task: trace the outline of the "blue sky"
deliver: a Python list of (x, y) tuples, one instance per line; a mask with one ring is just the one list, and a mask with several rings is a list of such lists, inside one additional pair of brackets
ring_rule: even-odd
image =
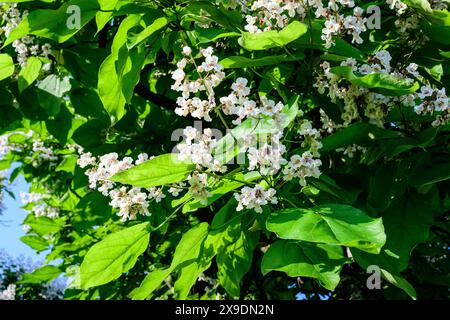
[(20, 176), (8, 188), (11, 191), (16, 195), (16, 199), (12, 199), (9, 195), (5, 193), (4, 201), (3, 204), (5, 208), (2, 215), (0, 215), (0, 249), (4, 249), (12, 256), (16, 257), (20, 255), (24, 255), (30, 257), (34, 260), (42, 260), (43, 256), (42, 254), (38, 256), (35, 251), (20, 241), (21, 236), (25, 235), (21, 225), (22, 222), (26, 216), (26, 211), (21, 208), (22, 206), (19, 195), (20, 191), (28, 191), (28, 185), (22, 176)]

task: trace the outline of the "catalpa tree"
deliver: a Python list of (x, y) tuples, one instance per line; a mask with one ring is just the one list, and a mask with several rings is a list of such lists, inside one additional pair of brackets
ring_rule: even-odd
[(31, 188), (19, 194), (24, 207), (29, 213), (23, 223), (27, 234), (20, 239), (38, 252), (47, 251), (47, 265), (24, 275), (20, 283), (47, 283), (63, 274), (72, 281), (63, 298), (67, 299), (294, 299), (298, 292), (311, 299), (322, 293), (334, 299), (449, 298), (449, 271), (449, 127), (450, 18), (449, 1), (401, 0), (374, 1), (328, 0), (133, 1), (129, 0), (2, 0), (1, 9), (0, 98), (0, 169), (9, 169), (6, 180), (24, 176)]

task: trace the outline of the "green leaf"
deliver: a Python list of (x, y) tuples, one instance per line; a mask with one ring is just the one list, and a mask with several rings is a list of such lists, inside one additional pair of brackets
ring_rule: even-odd
[(56, 75), (53, 74), (48, 76), (39, 83), (38, 88), (56, 97), (61, 98), (63, 97), (66, 92), (70, 91), (71, 87), (71, 85), (68, 77), (64, 77), (62, 78)]
[(188, 18), (192, 19), (196, 21), (204, 22), (209, 20), (215, 22), (220, 25), (224, 26), (226, 29), (233, 30), (240, 28), (242, 21), (242, 14), (239, 12), (226, 10), (223, 6), (218, 5), (214, 4), (209, 1), (189, 1), (189, 5), (185, 7), (182, 13), (184, 19)]
[[(30, 34), (54, 40), (61, 43), (67, 41), (94, 17), (99, 8), (98, 1), (88, 0), (72, 0), (65, 3), (58, 9), (54, 10), (41, 9), (31, 11), (29, 15), (25, 17), (15, 29), (13, 29), (3, 46), (6, 46), (23, 37)], [(80, 10), (80, 28), (73, 28), (68, 22), (72, 14), (67, 13), (69, 6), (77, 6)]]
[[(397, 132), (388, 130), (381, 129), (374, 125), (362, 122), (358, 122), (350, 125), (344, 129), (340, 130), (335, 133), (324, 138), (322, 141), (323, 146), (321, 152), (335, 151), (336, 149), (346, 147), (350, 145), (355, 144), (363, 146), (372, 144), (376, 142), (385, 146), (386, 151), (388, 148), (387, 141), (393, 141), (391, 140), (401, 139), (401, 135)], [(395, 155), (394, 150), (390, 155)]]
[(168, 276), (179, 268), (188, 266), (192, 263), (196, 263), (200, 250), (207, 235), (209, 226), (207, 223), (200, 223), (185, 233), (176, 248), (174, 253), (172, 262), (169, 268), (163, 269), (157, 269), (149, 273), (145, 278), (139, 287), (131, 292), (130, 297), (134, 300), (143, 300), (149, 298), (154, 290), (156, 290)]
[(450, 179), (450, 163), (445, 162), (443, 163), (435, 163), (422, 166), (418, 166), (408, 178), (408, 184), (417, 188), (425, 187), (440, 182)]
[(142, 31), (138, 34), (133, 36), (128, 43), (128, 49), (130, 50), (140, 44), (155, 33), (156, 32), (166, 26), (170, 21), (167, 17), (160, 17), (156, 19), (155, 19), (153, 23), (147, 27)]
[(89, 119), (92, 118), (97, 118), (103, 120), (109, 124), (109, 116), (104, 108), (99, 96), (97, 92), (91, 89), (79, 88), (71, 91), (70, 94), (70, 100), (74, 108), (76, 113), (81, 115)]
[(47, 240), (46, 240), (39, 236), (29, 235), (25, 235), (27, 236), (22, 236), (20, 239), (21, 241), (29, 246), (33, 249), (39, 252), (39, 251), (43, 251), (47, 249), (49, 245)]
[(219, 62), (225, 69), (237, 68), (256, 67), (271, 65), (278, 64), (285, 61), (292, 61), (301, 60), (305, 57), (304, 53), (300, 53), (293, 56), (284, 55), (272, 56), (267, 56), (260, 58), (249, 58), (241, 56), (234, 56), (228, 57), (224, 59)]
[(247, 233), (241, 232), (240, 237), (234, 242), (226, 246), (222, 251), (218, 253), (216, 260), (218, 269), (218, 273), (217, 275), (220, 283), (230, 296), (234, 298), (239, 298), (240, 294), (240, 285), (243, 277), (250, 269), (253, 257), (253, 252), (259, 238), (259, 232)]
[(104, 141), (101, 132), (103, 129), (107, 129), (109, 126), (103, 120), (93, 119), (83, 124), (75, 130), (72, 137), (74, 141), (84, 147), (89, 148), (99, 146), (104, 144)]
[(9, 77), (13, 74), (15, 69), (13, 60), (12, 59), (8, 54), (0, 54), (0, 81)]
[(190, 39), (193, 44), (201, 45), (206, 43), (215, 42), (218, 40), (223, 38), (240, 37), (242, 33), (234, 32), (225, 32), (223, 28), (213, 28), (215, 27), (203, 28), (198, 27), (192, 31), (186, 31), (186, 32)]
[(41, 217), (37, 218), (33, 215), (35, 214), (31, 214), (24, 220), (24, 224), (28, 224), (32, 229), (33, 231), (42, 236), (50, 234), (54, 234), (60, 231), (64, 226), (64, 219), (58, 218), (60, 219), (53, 219), (46, 217)]
[(108, 235), (102, 240), (90, 248), (83, 261), (80, 268), (81, 288), (86, 289), (108, 283), (120, 277), (125, 272), (129, 271), (135, 264), (139, 256), (147, 249), (150, 236), (149, 223), (145, 222)]
[(413, 286), (404, 278), (400, 274), (396, 269), (398, 269), (391, 265), (389, 260), (386, 260), (387, 254), (383, 253), (379, 255), (374, 255), (363, 252), (356, 249), (352, 249), (351, 252), (356, 261), (362, 268), (366, 269), (370, 266), (378, 266), (381, 272), (381, 276), (390, 283), (406, 292), (412, 299), (417, 300), (417, 294)]
[(97, 12), (95, 18), (97, 26), (97, 32), (103, 29), (105, 25), (109, 22), (112, 16), (113, 16), (114, 10), (119, 1), (120, 0), (98, 0), (99, 6), (102, 11)]
[[(186, 203), (183, 207), (183, 213), (194, 212), (201, 208), (207, 207), (228, 193), (237, 189), (244, 185), (244, 183), (239, 181), (251, 182), (261, 177), (261, 175), (257, 172), (249, 172), (246, 174), (239, 173), (231, 176), (227, 176), (222, 179), (224, 180), (219, 182), (210, 189), (210, 195), (206, 204), (202, 204), (200, 200), (194, 199)], [(177, 206), (179, 202), (183, 203), (186, 199), (181, 198), (173, 201), (172, 205), (173, 207)], [(191, 197), (188, 193), (186, 197)]]
[(128, 36), (128, 31), (137, 25), (142, 19), (142, 15), (130, 15), (122, 21), (114, 38), (111, 50), (111, 54), (105, 59), (100, 67), (98, 78), (98, 92), (104, 107), (110, 116), (113, 124), (117, 123), (125, 115), (125, 104), (130, 102), (133, 95), (135, 85), (139, 82), (140, 74), (142, 68), (144, 64), (146, 52), (142, 46), (129, 50), (126, 45)]
[(240, 45), (246, 49), (251, 51), (260, 50), (264, 50), (276, 47), (283, 47), (302, 36), (308, 31), (306, 25), (298, 21), (294, 21), (280, 31), (272, 30), (264, 32), (258, 33), (252, 33), (244, 32), (241, 37), (238, 41)]
[(319, 243), (332, 244), (358, 248), (364, 251), (375, 253), (379, 253), (381, 248), (386, 243), (386, 237), (381, 218), (375, 219), (368, 216), (361, 210), (345, 205), (332, 204), (314, 207), (309, 209), (296, 208), (277, 211), (272, 213), (268, 218), (266, 225), (268, 230), (276, 233), (280, 238), (285, 239), (298, 240)]
[(48, 283), (50, 282), (59, 276), (62, 272), (58, 267), (50, 265), (48, 265), (35, 270), (31, 273), (24, 274), (22, 279), (17, 283), (21, 284), (28, 283), (34, 284), (43, 283)]
[(156, 157), (132, 168), (117, 174), (110, 179), (113, 181), (135, 186), (147, 188), (157, 186), (167, 185), (185, 180), (190, 173), (195, 169), (195, 165), (191, 162), (179, 161), (177, 154), (165, 154)]
[(42, 65), (42, 63), (40, 59), (36, 57), (30, 57), (27, 61), (27, 66), (20, 71), (18, 81), (19, 91), (21, 92), (33, 83), (38, 77), (39, 76)]
[(56, 167), (55, 172), (63, 171), (66, 172), (73, 173), (75, 169), (78, 157), (75, 155), (69, 155), (65, 157), (64, 157), (63, 161)]
[(352, 72), (352, 67), (341, 66), (331, 68), (331, 72), (336, 75), (340, 76), (346, 79), (352, 83), (365, 88), (372, 88), (377, 89), (381, 93), (388, 96), (399, 96), (409, 94), (414, 92), (420, 87), (418, 83), (396, 77), (388, 74), (382, 73), (373, 73), (371, 74), (359, 76)]
[(419, 244), (427, 240), (429, 233), (429, 229), (433, 223), (433, 212), (430, 199), (426, 196), (422, 196), (418, 194), (407, 194), (396, 199), (382, 216), (385, 228), (387, 239), (384, 249), (391, 253), (387, 258), (396, 269), (395, 270), (399, 272), (407, 268), (412, 250)]
[(291, 277), (311, 277), (316, 279), (327, 289), (333, 291), (340, 282), (340, 277), (339, 275), (343, 265), (346, 261), (341, 248), (337, 246), (318, 244), (313, 244), (302, 242), (298, 242), (283, 240), (278, 240), (270, 246), (268, 250), (264, 255), (261, 264), (261, 268), (264, 275), (271, 271), (280, 271), (284, 272)]

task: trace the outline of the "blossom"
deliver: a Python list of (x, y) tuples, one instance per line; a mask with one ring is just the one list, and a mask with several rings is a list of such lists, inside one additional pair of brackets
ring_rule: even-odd
[(114, 208), (120, 209), (116, 214), (121, 217), (121, 221), (132, 220), (136, 219), (138, 213), (147, 216), (151, 214), (148, 210), (149, 203), (148, 202), (148, 197), (146, 193), (142, 192), (140, 188), (133, 187), (129, 190), (123, 185), (120, 189), (114, 189), (109, 192), (109, 195), (111, 199), (110, 205)]
[(301, 186), (306, 186), (306, 178), (309, 177), (319, 178), (321, 174), (320, 167), (322, 163), (320, 159), (314, 159), (312, 152), (307, 151), (300, 155), (293, 155), (287, 165), (283, 171), (284, 175), (284, 180), (289, 181), (297, 177)]
[(15, 284), (11, 284), (9, 285), (8, 285), (7, 289), (0, 292), (0, 300), (15, 300), (16, 292), (16, 286)]
[(35, 203), (40, 201), (43, 197), (43, 195), (38, 193), (32, 193), (20, 192), (19, 196), (20, 196), (22, 204), (25, 205), (29, 204), (30, 203)]
[(77, 161), (77, 164), (82, 168), (95, 164), (97, 159), (95, 157), (94, 158), (90, 152), (86, 153), (83, 153)]
[[(177, 69), (172, 74), (172, 78), (176, 82), (170, 87), (174, 90), (181, 93), (181, 97), (178, 97), (176, 102), (178, 106), (175, 110), (176, 114), (185, 117), (189, 115), (195, 118), (211, 121), (210, 112), (216, 106), (214, 88), (226, 77), (223, 71), (223, 66), (219, 64), (219, 60), (217, 56), (213, 55), (213, 48), (209, 47), (205, 49), (199, 49), (205, 60), (195, 69), (199, 77), (195, 80), (191, 80), (187, 75), (185, 69), (189, 65), (196, 65), (194, 59), (185, 57), (177, 63)], [(183, 47), (183, 55), (190, 56), (192, 52), (189, 47)], [(192, 95), (205, 91), (206, 100)]]
[(252, 209), (259, 213), (263, 212), (262, 206), (269, 204), (277, 204), (279, 200), (275, 197), (276, 191), (272, 188), (265, 190), (261, 185), (257, 185), (253, 188), (247, 187), (243, 187), (240, 193), (234, 193), (234, 197), (238, 202), (237, 211), (241, 211), (245, 209)]
[(195, 199), (199, 200), (202, 205), (207, 205), (208, 203), (208, 198), (211, 194), (210, 193), (207, 189), (208, 182), (207, 175), (202, 173), (195, 172), (188, 177), (189, 188), (188, 193), (192, 195)]

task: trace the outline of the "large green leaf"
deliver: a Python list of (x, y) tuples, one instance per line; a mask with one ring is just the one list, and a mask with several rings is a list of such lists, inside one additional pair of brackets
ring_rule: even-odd
[(53, 219), (46, 217), (35, 217), (34, 214), (30, 214), (24, 221), (24, 223), (30, 226), (34, 232), (42, 236), (50, 234), (54, 234), (60, 231), (64, 226), (64, 219), (59, 218), (57, 219)]
[(244, 32), (241, 37), (238, 41), (241, 46), (248, 50), (254, 51), (259, 50), (264, 50), (276, 47), (281, 47), (285, 46), (303, 35), (308, 31), (306, 25), (298, 21), (294, 21), (280, 31), (272, 30), (259, 33), (252, 33)]
[(113, 181), (146, 188), (151, 187), (165, 185), (179, 182), (185, 180), (190, 173), (195, 169), (195, 165), (191, 162), (179, 161), (177, 154), (165, 154), (156, 157), (132, 168), (117, 174), (110, 179)]
[(409, 94), (414, 92), (420, 87), (418, 83), (408, 80), (403, 79), (393, 76), (389, 74), (381, 73), (374, 73), (360, 76), (353, 73), (352, 68), (345, 66), (340, 66), (331, 68), (331, 72), (346, 79), (352, 83), (360, 86), (366, 88), (372, 88), (377, 89), (381, 93), (385, 95), (392, 96), (399, 96)]
[(303, 53), (299, 53), (294, 56), (283, 55), (273, 56), (267, 56), (259, 58), (249, 58), (241, 56), (234, 56), (228, 57), (220, 61), (220, 64), (226, 69), (235, 68), (257, 67), (278, 64), (285, 61), (293, 61), (300, 60), (304, 59), (305, 55)]
[(31, 235), (27, 235), (20, 238), (21, 241), (29, 246), (35, 250), (39, 252), (39, 251), (43, 251), (48, 248), (49, 245), (48, 241), (43, 238), (39, 236)]
[(280, 271), (284, 272), (291, 277), (299, 277), (299, 276), (316, 278), (326, 289), (333, 291), (341, 280), (339, 274), (346, 260), (343, 254), (343, 249), (337, 246), (282, 240), (278, 240), (270, 246), (268, 250), (264, 255), (261, 264), (262, 273), (266, 274), (271, 271)]
[(154, 22), (144, 29), (144, 30), (130, 38), (128, 43), (128, 47), (130, 50), (140, 44), (155, 33), (156, 32), (166, 26), (170, 21), (167, 17), (159, 17), (154, 20)]
[(340, 245), (351, 247), (355, 247), (368, 252), (379, 253), (382, 246), (385, 244), (386, 238), (381, 218), (375, 219), (368, 216), (361, 210), (346, 205), (330, 204), (307, 209), (297, 208), (287, 209), (274, 212), (269, 216), (266, 225), (268, 230), (276, 233), (280, 238), (285, 239), (299, 240), (320, 243)]
[(33, 284), (42, 283), (48, 283), (55, 279), (57, 277), (62, 273), (61, 269), (55, 266), (49, 265), (48, 265), (35, 270), (31, 273), (24, 274), (23, 277), (18, 283), (29, 283)]
[(98, 0), (98, 1), (101, 11), (97, 12), (95, 18), (97, 26), (97, 30), (99, 31), (105, 27), (105, 26), (109, 21), (113, 15), (114, 10), (119, 1), (120, 0)]
[(61, 98), (65, 95), (64, 94), (71, 90), (71, 86), (70, 81), (68, 77), (64, 77), (62, 78), (56, 75), (53, 74), (48, 76), (39, 83), (38, 88), (56, 97)]
[(125, 104), (131, 101), (135, 86), (139, 81), (141, 69), (144, 64), (146, 52), (141, 45), (131, 50), (127, 48), (128, 31), (137, 25), (142, 19), (142, 15), (129, 15), (122, 21), (114, 38), (111, 50), (111, 54), (105, 59), (100, 67), (98, 78), (98, 93), (105, 108), (111, 117), (112, 123), (118, 122), (125, 115)]
[(40, 59), (36, 57), (30, 57), (27, 61), (27, 66), (21, 70), (19, 74), (18, 83), (19, 91), (21, 92), (29, 86), (38, 78), (42, 65), (42, 63)]
[[(64, 42), (71, 38), (75, 34), (95, 16), (99, 8), (98, 0), (72, 0), (65, 3), (57, 10), (49, 10), (45, 9), (33, 10), (28, 16), (24, 18), (18, 26), (11, 32), (4, 45), (5, 46), (29, 34), (31, 34), (54, 40), (58, 42)], [(74, 28), (67, 22), (71, 15), (67, 13), (69, 6), (77, 6), (80, 10), (80, 28)]]
[(415, 187), (419, 188), (429, 186), (436, 183), (448, 180), (450, 179), (450, 162), (443, 162), (441, 163), (437, 163), (429, 164), (417, 167), (408, 178), (408, 184)]
[(2, 80), (11, 76), (14, 72), (15, 66), (14, 68), (14, 63), (11, 57), (7, 54), (0, 54), (0, 80)]
[(102, 240), (90, 248), (81, 265), (80, 270), (81, 288), (86, 289), (108, 283), (120, 277), (125, 272), (131, 269), (135, 264), (139, 256), (147, 249), (150, 236), (150, 224), (145, 222), (108, 235)]
[(257, 232), (247, 233), (241, 232), (240, 237), (234, 242), (226, 246), (217, 256), (216, 260), (218, 268), (218, 273), (217, 275), (220, 283), (230, 296), (234, 298), (239, 298), (240, 294), (240, 287), (242, 279), (244, 276), (250, 269), (253, 257), (253, 252), (259, 238), (259, 233)]
[(346, 147), (353, 144), (359, 144), (368, 140), (369, 140), (369, 133), (373, 133), (376, 129), (376, 126), (366, 123), (361, 122), (359, 123), (352, 124), (345, 128), (333, 134), (326, 137), (322, 140), (323, 148), (322, 146), (321, 152), (334, 151), (339, 148)]
[[(208, 233), (209, 225), (206, 223), (201, 223), (191, 229), (185, 233), (176, 248), (173, 257), (171, 265), (165, 269), (157, 269), (149, 273), (145, 278), (139, 287), (131, 292), (130, 297), (134, 300), (141, 300), (149, 298), (151, 295), (171, 273), (177, 270), (177, 269), (196, 262), (198, 258), (203, 243)], [(180, 294), (186, 295), (185, 291)]]
[(376, 266), (380, 268), (381, 276), (390, 283), (406, 292), (413, 300), (417, 299), (417, 294), (414, 288), (405, 278), (401, 276), (399, 272), (395, 266), (392, 266), (389, 260), (389, 255), (383, 249), (383, 253), (379, 255), (375, 255), (360, 251), (356, 249), (352, 249), (351, 252), (356, 261), (362, 268), (366, 269), (370, 266)]
[(432, 206), (427, 196), (423, 196), (414, 194), (406, 194), (402, 197), (398, 197), (391, 205), (382, 216), (385, 228), (387, 239), (384, 249), (389, 251), (387, 258), (396, 269), (395, 270), (399, 272), (404, 270), (408, 265), (411, 253), (415, 246), (427, 240), (429, 233), (429, 229), (433, 222), (433, 215)]

